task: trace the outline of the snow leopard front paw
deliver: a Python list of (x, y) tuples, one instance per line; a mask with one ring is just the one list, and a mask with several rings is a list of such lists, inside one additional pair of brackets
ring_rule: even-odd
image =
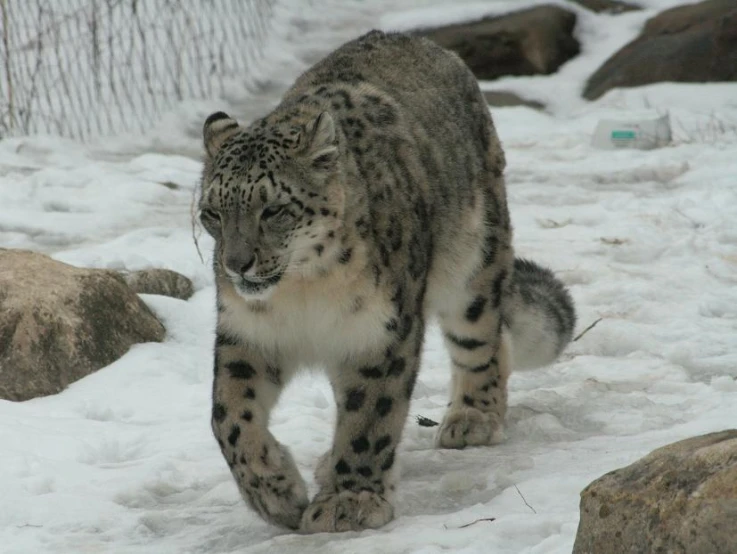
[(441, 448), (461, 449), (467, 446), (480, 446), (496, 444), (501, 442), (505, 439), (502, 420), (496, 413), (486, 413), (471, 407), (452, 408), (447, 412), (436, 437), (436, 447)]
[(308, 504), (307, 489), (287, 448), (272, 439), (269, 445), (264, 445), (258, 456), (252, 457), (247, 463), (236, 464), (232, 469), (239, 483), (243, 497), (265, 520), (277, 525), (297, 530), (304, 511)]
[(393, 506), (379, 494), (369, 491), (356, 492), (344, 490), (338, 493), (319, 494), (305, 511), (302, 517), (300, 531), (307, 533), (355, 531), (378, 528), (393, 520), (394, 512)]

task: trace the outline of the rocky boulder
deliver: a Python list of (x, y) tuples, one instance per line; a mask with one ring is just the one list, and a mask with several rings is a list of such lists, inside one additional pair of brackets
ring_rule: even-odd
[(78, 268), (54, 260), (47, 256), (29, 251), (0, 249), (0, 398), (19, 401), (60, 392), (69, 384), (117, 360), (134, 344), (142, 342), (162, 341), (166, 330), (149, 309), (127, 285), (120, 275), (112, 271)]
[(454, 51), (466, 62), (479, 80), (491, 80), (507, 75), (553, 74), (563, 63), (580, 53), (580, 45), (573, 35), (576, 19), (575, 13), (553, 5), (542, 5), (536, 7), (499, 16), (489, 17), (478, 21), (422, 30), (416, 33), (427, 37), (444, 47)]
[(708, 0), (700, 3), (682, 6), (664, 11), (648, 21), (640, 36), (613, 55), (589, 78), (583, 94), (589, 101), (598, 98), (612, 88), (638, 86), (665, 81), (692, 82), (737, 81), (737, 3), (733, 0)]
[(641, 10), (640, 6), (626, 2), (617, 0), (569, 0), (572, 2), (582, 6), (591, 11), (598, 13), (618, 14), (630, 11)]
[(153, 268), (123, 274), (124, 279), (130, 288), (135, 292), (139, 294), (151, 294), (162, 295), (184, 300), (190, 299), (194, 292), (194, 288), (190, 279), (183, 275), (172, 270)]
[(485, 99), (488, 105), (494, 107), (511, 107), (522, 106), (541, 111), (545, 110), (545, 105), (537, 101), (524, 98), (512, 92), (504, 91), (482, 91)]
[(609, 473), (590, 484), (581, 494), (581, 517), (573, 554), (648, 554), (652, 553), (685, 554), (724, 554), (737, 553), (737, 430), (728, 430), (685, 440), (658, 449), (632, 465)]

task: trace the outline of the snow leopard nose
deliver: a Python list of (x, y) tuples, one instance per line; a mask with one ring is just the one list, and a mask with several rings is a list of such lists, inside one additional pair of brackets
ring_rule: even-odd
[(244, 275), (247, 272), (254, 266), (256, 258), (255, 253), (251, 251), (234, 254), (230, 254), (226, 256), (224, 261), (226, 269), (240, 276)]

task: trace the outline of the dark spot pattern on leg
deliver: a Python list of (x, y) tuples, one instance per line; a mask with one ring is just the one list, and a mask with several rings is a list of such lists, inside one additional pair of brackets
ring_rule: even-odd
[(225, 365), (229, 372), (231, 377), (235, 379), (249, 379), (256, 375), (255, 369), (248, 363), (244, 361), (234, 361)]
[(401, 375), (405, 370), (406, 366), (406, 362), (404, 358), (395, 358), (391, 363), (387, 372), (388, 376), (396, 377)]
[(373, 475), (373, 473), (372, 469), (368, 466), (361, 466), (356, 469), (356, 473), (364, 477), (369, 478)]
[(393, 448), (389, 453), (387, 457), (381, 466), (381, 470), (384, 471), (390, 470), (394, 463), (395, 454), (395, 450)]
[(407, 400), (411, 399), (418, 373), (418, 371), (414, 369), (411, 373), (405, 384), (405, 396)]
[(216, 346), (234, 346), (239, 344), (239, 341), (235, 338), (228, 334), (220, 332), (218, 332), (216, 336)]
[(217, 377), (219, 373), (220, 368), (219, 357), (219, 350), (216, 348), (215, 350), (213, 364), (214, 376)]
[(454, 365), (459, 368), (472, 373), (482, 373), (487, 371), (494, 366), (498, 365), (497, 359), (494, 355), (490, 360), (482, 364), (474, 366), (469, 366), (462, 364), (455, 360), (453, 360)]
[(450, 333), (446, 333), (445, 335), (448, 340), (455, 345), (466, 350), (474, 350), (478, 348), (487, 344), (486, 342), (477, 339), (466, 337), (459, 337)]
[(495, 378), (488, 382), (483, 385), (480, 390), (484, 392), (488, 392), (490, 388), (497, 388), (498, 386), (498, 380)]
[(335, 470), (338, 475), (343, 475), (348, 474), (352, 471), (349, 465), (345, 460), (341, 458), (335, 465)]
[(495, 360), (495, 358), (492, 358), (489, 362), (476, 366), (471, 367), (470, 370), (473, 373), (481, 373), (487, 371)]
[(230, 432), (227, 439), (229, 444), (232, 446), (235, 446), (241, 433), (241, 429), (237, 424), (233, 424)]
[(377, 455), (387, 447), (391, 444), (391, 435), (385, 435), (376, 440), (374, 444), (374, 454)]
[(503, 283), (506, 278), (507, 274), (507, 270), (501, 270), (497, 276), (494, 280), (492, 288), (493, 292), (493, 305), (496, 309), (501, 305), (503, 292)]
[(360, 369), (359, 371), (362, 376), (369, 379), (379, 379), (384, 376), (380, 368), (375, 366), (370, 367), (365, 367)]
[(398, 338), (400, 342), (406, 340), (412, 330), (413, 322), (412, 318), (409, 314), (405, 314), (402, 318), (402, 323), (398, 333)]
[(339, 263), (343, 264), (347, 264), (350, 260), (352, 256), (352, 248), (347, 248), (342, 251), (338, 259)]
[(368, 439), (366, 436), (362, 436), (354, 440), (350, 443), (355, 454), (360, 454), (369, 450), (370, 448), (370, 444)]
[(241, 419), (245, 420), (244, 421), (248, 422), (252, 421), (253, 417), (253, 415), (252, 411), (248, 410), (244, 410), (242, 414), (241, 415)]
[(360, 410), (363, 405), (365, 401), (366, 395), (365, 391), (359, 388), (355, 388), (350, 390), (349, 390), (346, 397), (345, 410), (351, 412)]
[(495, 261), (499, 242), (498, 238), (494, 236), (491, 236), (487, 238), (486, 244), (484, 248), (484, 253), (483, 266), (488, 267), (492, 265)]
[(394, 292), (391, 298), (391, 301), (395, 307), (396, 313), (402, 313), (404, 309), (404, 304), (405, 296), (404, 287), (399, 283), (395, 288)]
[(247, 387), (245, 392), (244, 394), (244, 398), (251, 399), (255, 399), (256, 395), (255, 394), (255, 390), (251, 387)]
[(463, 398), (463, 403), (468, 406), (470, 407), (474, 407), (474, 403), (475, 405), (473, 398), (468, 395), (464, 395)]
[(389, 251), (384, 244), (379, 244), (379, 252), (382, 264), (385, 267), (389, 267), (391, 262), (390, 254)]
[(348, 479), (341, 482), (341, 488), (348, 490), (351, 490), (355, 488), (357, 484), (355, 480), (349, 479)]
[(392, 408), (393, 402), (392, 398), (386, 396), (382, 396), (377, 399), (375, 407), (377, 413), (380, 417), (384, 417), (390, 412)]
[(217, 402), (213, 404), (212, 412), (212, 416), (213, 420), (219, 423), (223, 421), (227, 415), (227, 408), (222, 404)]
[(282, 384), (281, 377), (281, 371), (279, 368), (269, 365), (266, 369), (266, 376), (269, 381), (273, 384), (279, 386)]
[(466, 320), (472, 323), (478, 321), (483, 313), (487, 300), (484, 296), (479, 295), (471, 303), (466, 310), (465, 315)]

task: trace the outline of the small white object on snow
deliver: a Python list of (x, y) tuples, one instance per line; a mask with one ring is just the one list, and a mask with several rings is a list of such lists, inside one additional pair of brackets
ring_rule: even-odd
[(594, 147), (602, 149), (608, 149), (631, 148), (647, 150), (663, 147), (671, 142), (671, 130), (669, 113), (663, 115), (647, 116), (649, 115), (640, 116), (636, 114), (626, 119), (603, 119), (598, 122), (592, 141)]

